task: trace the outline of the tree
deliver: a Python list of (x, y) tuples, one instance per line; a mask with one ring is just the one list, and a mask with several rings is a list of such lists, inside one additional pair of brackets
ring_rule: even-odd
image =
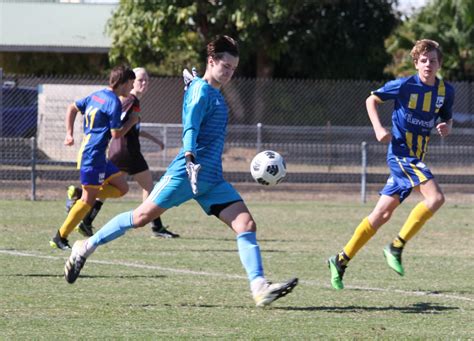
[(185, 65), (200, 65), (201, 70), (206, 42), (220, 33), (236, 37), (241, 47), (241, 58), (240, 75), (268, 78), (273, 76), (284, 77), (353, 78), (380, 78), (383, 74), (383, 68), (390, 59), (384, 49), (384, 41), (398, 22), (393, 9), (394, 0), (312, 0), (268, 0), (264, 1), (246, 0), (225, 1), (221, 0), (190, 0), (130, 1), (123, 0), (107, 26), (113, 42), (110, 57), (113, 63), (123, 60), (135, 65), (145, 65), (153, 72), (165, 75), (178, 75)]
[(403, 76), (413, 72), (413, 63), (409, 54), (411, 48), (416, 40), (425, 38), (436, 40), (441, 46), (444, 56), (441, 74), (451, 80), (474, 80), (474, 0), (432, 0), (429, 4), (404, 22), (387, 41), (388, 51), (394, 54), (393, 63), (386, 69), (396, 76)]
[(379, 0), (375, 1), (368, 0), (350, 1), (341, 0), (323, 2), (316, 8), (307, 8), (316, 6), (311, 1), (301, 12), (299, 18), (304, 25), (293, 25), (290, 43), (292, 49), (283, 57), (285, 63), (281, 63), (278, 72), (282, 77), (289, 76), (334, 79), (379, 79), (384, 77), (383, 71), (385, 66), (390, 62), (390, 55), (385, 51), (384, 41), (399, 23), (398, 15), (394, 9), (396, 1)]

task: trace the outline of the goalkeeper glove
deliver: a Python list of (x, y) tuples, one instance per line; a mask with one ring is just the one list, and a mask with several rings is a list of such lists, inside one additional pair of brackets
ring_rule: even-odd
[(185, 156), (186, 164), (186, 169), (190, 183), (193, 194), (196, 195), (198, 192), (197, 183), (198, 173), (201, 169), (201, 165), (196, 163), (195, 164), (195, 160), (194, 155), (190, 154), (189, 154)]
[(189, 70), (185, 68), (183, 71), (183, 80), (185, 85), (184, 90), (186, 91), (189, 86), (193, 80), (194, 78), (198, 76), (198, 74), (195, 67), (192, 67), (192, 71), (190, 73)]

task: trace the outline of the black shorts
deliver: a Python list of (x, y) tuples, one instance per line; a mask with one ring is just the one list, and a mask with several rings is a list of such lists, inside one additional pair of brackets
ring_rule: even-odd
[(134, 175), (149, 169), (148, 165), (143, 156), (140, 152), (137, 152), (132, 154), (128, 153), (123, 153), (112, 155), (109, 160), (115, 165), (122, 171), (127, 173), (130, 175)]

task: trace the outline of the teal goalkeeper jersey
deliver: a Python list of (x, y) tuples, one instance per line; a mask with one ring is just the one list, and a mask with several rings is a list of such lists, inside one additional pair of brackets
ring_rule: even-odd
[(196, 160), (202, 167), (198, 176), (198, 181), (203, 181), (211, 183), (216, 183), (223, 180), (222, 169), (222, 156), (228, 119), (228, 110), (227, 105), (220, 91), (214, 88), (201, 78), (196, 77), (193, 81), (185, 93), (183, 102), (182, 117), (183, 130), (182, 139), (183, 146), (168, 168), (166, 175), (177, 176), (187, 176), (184, 155), (186, 151), (192, 152), (195, 156)]

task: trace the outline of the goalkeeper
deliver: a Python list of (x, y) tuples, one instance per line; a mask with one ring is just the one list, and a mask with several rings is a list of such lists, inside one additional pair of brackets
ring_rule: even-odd
[(222, 156), (228, 118), (228, 107), (219, 89), (230, 81), (239, 61), (239, 54), (237, 44), (233, 39), (227, 36), (221, 36), (207, 45), (207, 67), (203, 78), (196, 77), (189, 86), (184, 96), (182, 115), (183, 133), (182, 137), (183, 147), (170, 165), (166, 173), (156, 185), (148, 198), (135, 210), (118, 215), (99, 230), (95, 235), (84, 241), (77, 241), (65, 266), (65, 278), (70, 284), (76, 280), (87, 258), (97, 247), (124, 235), (127, 230), (143, 226), (161, 215), (168, 209), (179, 205), (191, 199), (195, 199), (208, 215), (214, 215), (234, 230), (237, 236), (237, 245), (241, 261), (247, 273), (250, 283), (250, 288), (257, 306), (264, 306), (289, 293), (297, 284), (298, 280), (294, 278), (286, 282), (270, 284), (264, 276), (263, 268), (259, 246), (256, 239), (256, 225), (247, 207), (239, 194), (231, 185), (223, 179), (222, 168)]

